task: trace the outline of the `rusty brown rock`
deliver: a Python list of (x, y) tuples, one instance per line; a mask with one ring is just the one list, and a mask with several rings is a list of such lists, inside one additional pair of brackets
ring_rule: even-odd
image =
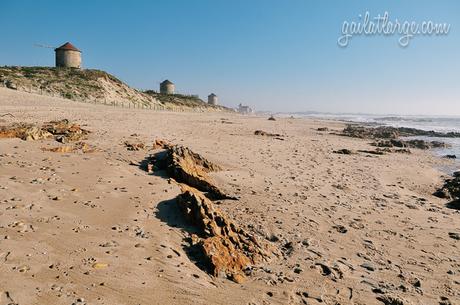
[(53, 136), (48, 132), (43, 130), (36, 126), (32, 124), (20, 123), (15, 123), (9, 126), (2, 126), (0, 129), (0, 138), (19, 138), (23, 140), (36, 140), (48, 138)]
[(136, 143), (132, 143), (128, 141), (125, 141), (124, 144), (127, 149), (127, 150), (132, 151), (136, 151), (143, 150), (147, 147), (145, 147), (144, 143), (140, 142)]
[(89, 131), (81, 128), (80, 125), (74, 123), (70, 123), (68, 119), (64, 119), (59, 121), (53, 121), (47, 122), (42, 125), (41, 129), (50, 133), (54, 136), (57, 141), (64, 143), (70, 141), (78, 141), (86, 138), (89, 133)]
[(172, 177), (177, 181), (186, 184), (204, 192), (207, 192), (210, 198), (217, 199), (235, 199), (235, 198), (226, 194), (217, 187), (207, 173), (221, 170), (221, 167), (207, 160), (198, 154), (195, 153), (186, 147), (176, 145), (168, 147), (166, 158), (167, 169), (171, 177)]
[(43, 151), (47, 151), (61, 153), (68, 153), (80, 151), (84, 153), (90, 153), (96, 151), (96, 149), (88, 144), (84, 142), (78, 142), (72, 145), (67, 145), (49, 148), (42, 148)]
[(257, 263), (268, 259), (270, 255), (267, 247), (264, 248), (256, 239), (256, 238), (238, 227), (225, 216), (203, 193), (196, 189), (183, 184), (180, 185), (182, 192), (178, 198), (178, 202), (181, 209), (188, 221), (197, 227), (200, 232), (201, 242), (194, 241), (200, 248), (204, 256), (212, 274), (220, 277), (224, 276), (239, 283), (244, 280), (244, 270), (249, 267)]
[(80, 128), (79, 124), (72, 124), (67, 120), (62, 120), (60, 121), (53, 121), (45, 123), (41, 126), (25, 123), (15, 123), (11, 125), (0, 127), (0, 138), (19, 138), (23, 140), (39, 140), (53, 137), (58, 141), (64, 143), (71, 141), (77, 141), (85, 138), (89, 131)]
[(168, 141), (161, 139), (155, 139), (153, 143), (153, 149), (167, 149), (172, 146)]

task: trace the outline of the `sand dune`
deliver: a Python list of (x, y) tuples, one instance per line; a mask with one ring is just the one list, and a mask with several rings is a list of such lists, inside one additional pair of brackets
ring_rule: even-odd
[[(61, 145), (53, 140), (24, 141), (20, 139), (0, 139), (0, 301), (0, 305), (13, 304), (269, 304), (460, 304), (460, 242), (452, 233), (460, 233), (460, 215), (458, 210), (446, 207), (446, 202), (431, 195), (442, 182), (439, 166), (452, 165), (452, 161), (435, 158), (425, 151), (413, 149), (411, 154), (390, 153), (382, 155), (363, 153), (345, 155), (332, 152), (345, 148), (355, 151), (375, 149), (365, 140), (338, 136), (316, 128), (327, 127), (333, 131), (344, 127), (338, 122), (287, 118), (270, 121), (265, 117), (249, 117), (227, 114), (170, 113), (78, 103), (0, 88), (0, 114), (9, 113), (13, 115), (0, 118), (2, 125), (18, 122), (40, 123), (67, 118), (92, 132), (86, 142), (98, 150), (93, 152), (57, 153), (42, 149)], [(190, 236), (189, 224), (181, 215), (174, 199), (180, 192), (180, 188), (159, 173), (150, 174), (138, 166), (152, 151), (154, 139), (165, 139), (172, 143), (186, 146), (222, 167), (222, 171), (209, 174), (225, 192), (236, 195), (240, 200), (220, 200), (214, 203), (238, 225), (278, 250), (280, 255), (249, 270), (247, 281), (241, 284), (212, 276), (188, 255), (186, 241)], [(128, 150), (124, 142), (145, 143), (146, 149)], [(253, 134), (257, 130), (282, 135), (282, 139)]]

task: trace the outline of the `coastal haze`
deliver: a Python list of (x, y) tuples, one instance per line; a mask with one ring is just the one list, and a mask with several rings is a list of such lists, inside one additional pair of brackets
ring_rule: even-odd
[[(58, 304), (69, 305), (172, 305), (176, 304), (267, 305), (328, 304), (373, 305), (460, 304), (460, 144), (459, 64), (458, 1), (427, 2), (389, 1), (364, 5), (360, 2), (254, 1), (198, 1), (157, 1), (73, 3), (53, 1), (11, 1), (0, 4), (0, 24), (5, 30), (0, 48), (0, 305)], [(382, 15), (394, 24), (442, 25), (451, 30), (442, 34), (415, 33), (406, 41), (407, 34), (360, 31), (361, 21)]]
[[(33, 46), (38, 43), (56, 47), (68, 40), (83, 51), (82, 67), (104, 70), (116, 76), (133, 87), (141, 89), (156, 89), (161, 81), (168, 79), (175, 83), (179, 93), (197, 94), (204, 98), (212, 92), (218, 95), (223, 104), (234, 107), (241, 102), (257, 110), (290, 112), (303, 111), (417, 114), (460, 115), (459, 97), (460, 61), (458, 55), (460, 44), (459, 19), (460, 3), (456, 0), (403, 2), (397, 0), (364, 4), (360, 1), (339, 2), (330, 0), (318, 2), (292, 0), (287, 3), (275, 0), (235, 1), (200, 0), (196, 1), (136, 1), (136, 6), (121, 2), (101, 1), (73, 6), (65, 2), (52, 1), (50, 5), (35, 1), (3, 1), (0, 5), (0, 27), (8, 29), (8, 35), (3, 36), (0, 51), (0, 65), (53, 66), (52, 50)], [(340, 47), (337, 42), (342, 33), (343, 22), (363, 22), (363, 16), (368, 11), (372, 19), (388, 11), (390, 21), (421, 23), (425, 21), (451, 24), (449, 34), (440, 36), (415, 35), (407, 47), (401, 47), (398, 42), (401, 35), (353, 35), (347, 47)]]

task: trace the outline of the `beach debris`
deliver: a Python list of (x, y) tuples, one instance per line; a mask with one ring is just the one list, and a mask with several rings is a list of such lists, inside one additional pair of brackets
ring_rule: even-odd
[(448, 234), (450, 238), (457, 240), (460, 240), (460, 233), (453, 232), (449, 232)]
[(161, 160), (166, 164), (166, 168), (170, 176), (180, 183), (184, 183), (208, 194), (209, 197), (213, 199), (237, 199), (234, 197), (226, 194), (218, 188), (209, 176), (208, 173), (221, 170), (221, 167), (209, 161), (198, 154), (183, 146), (176, 145), (174, 146), (170, 146), (167, 150), (165, 160)]
[(341, 149), (333, 151), (333, 153), (340, 154), (348, 154), (346, 155), (354, 154), (355, 152), (349, 149), (344, 148), (342, 149)]
[(276, 121), (275, 117), (272, 115), (267, 119), (270, 121)]
[(447, 154), (442, 157), (444, 158), (451, 159), (455, 159), (458, 157), (454, 154)]
[(254, 135), (264, 136), (271, 137), (283, 137), (283, 135), (279, 134), (271, 133), (260, 130), (256, 130), (254, 133)]
[(72, 124), (65, 118), (64, 120), (47, 122), (40, 126), (28, 123), (14, 123), (8, 126), (0, 126), (0, 138), (19, 138), (23, 140), (36, 140), (45, 139), (53, 137), (57, 142), (66, 143), (70, 141), (78, 141), (85, 138), (89, 131), (83, 129), (77, 124)]
[(318, 130), (316, 131), (319, 131), (324, 132), (329, 131), (328, 127), (320, 127), (316, 129)]
[(456, 200), (460, 199), (460, 172), (455, 172), (452, 177), (445, 180), (443, 186), (435, 191), (433, 195), (440, 198), (452, 200)]
[(375, 268), (373, 264), (369, 262), (364, 262), (364, 263), (360, 265), (363, 268), (369, 271), (375, 271)]
[(144, 143), (140, 142), (136, 143), (132, 143), (128, 141), (126, 141), (123, 143), (125, 147), (126, 147), (128, 151), (135, 151), (144, 150), (146, 148)]
[(0, 117), (11, 116), (9, 117), (14, 117), (14, 115), (10, 113), (6, 113), (4, 114), (0, 114)]
[(237, 226), (232, 222), (200, 191), (184, 184), (180, 184), (182, 193), (178, 197), (178, 205), (188, 221), (196, 226), (199, 230), (199, 238), (195, 237), (192, 243), (197, 245), (204, 256), (206, 264), (211, 274), (218, 277), (225, 277), (239, 283), (243, 282), (245, 277), (244, 271), (253, 265), (269, 258), (269, 254), (268, 248), (264, 247), (258, 242), (256, 238)]

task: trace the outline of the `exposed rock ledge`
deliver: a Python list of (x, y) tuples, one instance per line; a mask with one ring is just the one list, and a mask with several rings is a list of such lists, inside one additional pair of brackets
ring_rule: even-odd
[(209, 197), (213, 199), (236, 199), (236, 198), (225, 193), (216, 186), (208, 174), (209, 172), (222, 170), (219, 166), (207, 160), (186, 147), (176, 145), (174, 146), (169, 146), (167, 150), (166, 160), (166, 167), (170, 176), (179, 182), (184, 183), (201, 191), (207, 192)]
[(270, 257), (267, 246), (265, 249), (254, 237), (238, 227), (232, 222), (200, 191), (184, 184), (180, 184), (182, 194), (178, 196), (178, 202), (182, 212), (189, 222), (198, 227), (201, 236), (192, 238), (192, 246), (198, 246), (204, 257), (205, 263), (211, 273), (215, 276), (228, 278), (239, 283), (244, 281), (245, 276), (244, 271), (248, 268), (259, 262), (266, 260)]

